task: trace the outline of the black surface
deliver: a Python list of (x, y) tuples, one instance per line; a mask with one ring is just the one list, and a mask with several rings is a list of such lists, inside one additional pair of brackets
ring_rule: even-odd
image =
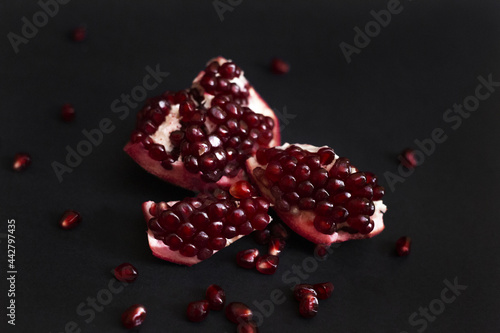
[[(338, 45), (343, 41), (352, 44), (355, 26), (362, 27), (373, 18), (369, 11), (385, 9), (387, 1), (311, 2), (245, 1), (224, 14), (222, 23), (211, 1), (74, 1), (60, 7), (57, 15), (15, 54), (6, 36), (21, 31), (23, 15), (29, 18), (41, 8), (33, 1), (13, 1), (0, 3), (1, 58), (0, 81), (1, 234), (7, 233), (7, 219), (16, 219), (16, 327), (7, 325), (6, 238), (0, 239), (1, 332), (63, 332), (67, 322), (75, 321), (83, 332), (121, 332), (120, 313), (131, 304), (144, 303), (149, 315), (139, 332), (234, 332), (236, 328), (219, 313), (212, 313), (204, 323), (194, 325), (183, 318), (186, 303), (202, 298), (205, 287), (214, 282), (226, 288), (229, 301), (262, 302), (277, 288), (288, 298), (264, 322), (259, 332), (417, 332), (424, 324), (412, 325), (408, 317), (441, 296), (446, 279), (468, 287), (427, 326), (425, 332), (499, 332), (500, 324), (498, 196), (500, 159), (498, 154), (500, 91), (495, 91), (455, 130), (442, 119), (445, 111), (474, 93), (480, 75), (500, 82), (500, 4), (496, 1), (404, 1), (400, 13), (347, 64)], [(448, 137), (425, 162), (383, 199), (390, 208), (385, 218), (386, 230), (374, 239), (343, 244), (304, 281), (309, 282), (333, 281), (336, 288), (331, 300), (321, 301), (319, 315), (311, 320), (301, 319), (283, 274), (311, 256), (314, 246), (296, 236), (291, 239), (275, 275), (267, 276), (237, 268), (233, 261), (236, 252), (254, 245), (252, 239), (243, 239), (210, 260), (188, 269), (155, 259), (148, 248), (140, 205), (145, 200), (174, 200), (190, 194), (160, 181), (142, 170), (121, 150), (134, 126), (136, 106), (124, 121), (111, 111), (110, 103), (142, 82), (147, 65), (171, 73), (149, 96), (187, 86), (209, 58), (219, 55), (234, 59), (244, 69), (248, 78), (272, 107), (296, 116), (283, 128), (283, 141), (330, 145), (362, 169), (375, 171), (387, 187), (384, 172), (397, 173), (396, 154), (406, 147), (416, 147), (413, 140), (429, 138), (434, 128), (442, 128)], [(96, 128), (103, 117), (111, 119), (116, 129), (60, 183), (51, 168), (52, 161), (64, 162), (67, 144), (74, 148), (83, 138), (82, 130)], [(108, 287), (112, 268), (128, 260), (140, 270), (140, 279), (125, 288), (88, 323), (76, 311), (79, 305)], [(76, 230), (63, 231), (56, 226), (60, 215), (68, 207), (80, 211), (84, 220)], [(413, 253), (406, 259), (393, 256), (394, 241), (404, 234), (414, 239)], [(281, 56), (292, 64), (291, 73), (282, 77), (271, 75), (266, 67), (273, 56)], [(31, 153), (34, 163), (23, 174), (11, 171), (12, 156), (20, 150)], [(78, 113), (74, 123), (65, 124), (58, 118), (61, 104), (73, 103)], [(83, 23), (88, 27), (88, 40), (75, 44), (67, 37), (72, 28)]]

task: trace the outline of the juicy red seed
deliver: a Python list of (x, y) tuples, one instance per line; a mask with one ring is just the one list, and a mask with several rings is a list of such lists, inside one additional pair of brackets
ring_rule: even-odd
[(144, 133), (140, 132), (141, 131), (134, 130), (131, 136), (131, 139), (130, 139), (132, 143), (138, 143), (142, 141), (144, 137)]
[(247, 217), (251, 218), (256, 214), (257, 210), (257, 208), (252, 198), (247, 198), (240, 201), (240, 208), (244, 210), (247, 216)]
[(266, 176), (272, 181), (274, 182), (278, 181), (281, 177), (283, 173), (283, 169), (278, 161), (271, 161), (267, 166), (265, 172)]
[(185, 201), (184, 201), (176, 203), (172, 208), (172, 211), (176, 213), (182, 220), (186, 222), (189, 221), (189, 217), (190, 217), (194, 210), (192, 206), (187, 202)]
[(292, 156), (285, 156), (279, 160), (285, 173), (292, 173), (295, 171), (298, 162), (296, 158)]
[(236, 227), (230, 225), (226, 225), (223, 230), (222, 233), (222, 234), (225, 238), (230, 239), (238, 235), (238, 231), (237, 231)]
[(175, 251), (179, 250), (182, 246), (183, 244), (183, 240), (177, 235), (172, 233), (165, 237), (165, 238), (163, 242), (171, 249), (169, 250)]
[(374, 212), (374, 206), (373, 202), (365, 198), (353, 198), (348, 200), (345, 204), (345, 208), (348, 210), (350, 215), (362, 214), (365, 215), (371, 216)]
[(188, 172), (193, 173), (198, 173), (199, 171), (199, 163), (197, 158), (193, 156), (185, 156), (183, 160), (184, 166)]
[(330, 178), (327, 183), (325, 187), (325, 188), (329, 193), (334, 194), (344, 190), (345, 186), (344, 181), (343, 181), (339, 179)]
[(270, 222), (270, 216), (266, 214), (257, 214), (252, 218), (251, 222), (252, 228), (258, 230), (262, 230), (267, 227), (267, 226)]
[(223, 249), (226, 245), (227, 242), (226, 238), (222, 237), (216, 237), (209, 240), (209, 248), (215, 251), (217, 251)]
[(205, 68), (205, 72), (213, 74), (217, 74), (217, 73), (219, 69), (219, 63), (217, 61), (213, 61)]
[[(242, 111), (240, 107), (237, 104), (233, 103), (230, 102), (225, 105), (224, 108), (230, 117), (233, 118), (239, 119), (242, 115)], [(247, 126), (246, 122), (245, 125), (246, 126)], [(240, 125), (242, 124), (240, 123), (239, 123)]]
[(262, 213), (267, 213), (269, 208), (269, 200), (268, 202), (265, 198), (259, 197), (255, 199), (254, 200), (257, 208), (257, 212)]
[(294, 190), (297, 184), (297, 182), (295, 178), (293, 176), (289, 175), (284, 175), (279, 181), (279, 188), (284, 192), (286, 192)]
[(325, 189), (321, 188), (317, 190), (316, 190), (314, 194), (314, 198), (317, 202), (325, 200), (329, 198), (330, 196), (330, 194)]
[(279, 261), (279, 257), (274, 255), (267, 254), (262, 256), (257, 259), (256, 266), (257, 271), (258, 271), (263, 274), (270, 275), (275, 273), (276, 272)]
[(183, 223), (177, 230), (176, 232), (178, 236), (182, 238), (184, 241), (192, 238), (196, 232), (196, 228), (190, 223)]
[(315, 316), (316, 316), (318, 309), (318, 300), (315, 296), (311, 295), (307, 295), (300, 301), (299, 308), (299, 312), (303, 318), (311, 318)]
[(351, 198), (351, 193), (347, 192), (341, 192), (337, 194), (336, 194), (332, 197), (331, 197), (330, 201), (332, 201), (335, 205), (339, 205), (344, 204), (347, 200)]
[(61, 116), (62, 118), (65, 122), (69, 122), (73, 120), (75, 116), (75, 112), (74, 108), (71, 104), (67, 103), (62, 106), (61, 112)]
[(325, 185), (328, 179), (328, 172), (327, 170), (322, 168), (323, 169), (319, 169), (311, 173), (310, 180), (312, 184), (316, 187), (321, 187)]
[(269, 229), (268, 228), (261, 230), (257, 230), (253, 233), (254, 239), (256, 243), (264, 245), (269, 243), (271, 238), (271, 233)]
[(258, 330), (257, 325), (255, 322), (251, 321), (249, 322), (242, 322), (238, 324), (237, 329), (237, 333), (258, 333)]
[(227, 212), (227, 207), (222, 203), (218, 202), (211, 204), (208, 208), (208, 214), (209, 218), (213, 221), (216, 221), (221, 219), (225, 216)]
[(231, 62), (226, 62), (220, 66), (219, 71), (218, 73), (224, 78), (228, 79), (232, 79), (239, 76), (241, 74), (241, 70), (235, 63)]
[(299, 201), (298, 205), (299, 209), (304, 210), (311, 210), (315, 208), (316, 203), (314, 199), (309, 197), (305, 197), (307, 198), (301, 198)]
[(180, 254), (186, 257), (192, 257), (196, 256), (198, 252), (198, 248), (192, 244), (184, 244), (179, 251)]
[(205, 300), (200, 300), (202, 301), (197, 301), (189, 303), (186, 311), (187, 317), (188, 320), (194, 322), (200, 322), (204, 320), (208, 315), (210, 310), (210, 306), (209, 301)]
[(199, 249), (202, 248), (203, 248), (207, 245), (210, 238), (209, 237), (204, 231), (201, 231), (196, 234), (191, 241), (194, 246)]
[(290, 205), (287, 201), (282, 199), (278, 199), (275, 203), (275, 208), (280, 211), (287, 212), (290, 210)]
[(67, 230), (72, 229), (79, 225), (82, 219), (80, 215), (77, 211), (71, 210), (66, 210), (59, 221), (59, 226), (63, 229)]
[(72, 31), (71, 36), (73, 41), (80, 42), (86, 39), (87, 33), (86, 28), (82, 26), (76, 28)]
[(366, 183), (366, 175), (362, 172), (357, 172), (348, 176), (345, 180), (345, 184), (348, 190), (352, 190), (354, 189), (363, 187)]
[(345, 222), (349, 215), (349, 212), (344, 207), (340, 206), (335, 206), (332, 211), (331, 215), (330, 216), (333, 220), (333, 221), (337, 223), (340, 223)]
[(201, 260), (205, 260), (209, 258), (213, 255), (213, 251), (207, 248), (202, 248), (204, 249), (199, 250), (197, 256), (198, 259)]
[(152, 144), (150, 148), (149, 149), (149, 156), (153, 159), (157, 161), (161, 161), (167, 158), (168, 157), (166, 152), (164, 146), (160, 144)]
[(227, 115), (226, 111), (224, 111), (221, 107), (217, 106), (214, 106), (210, 108), (208, 112), (208, 115), (213, 122), (217, 124), (222, 124), (226, 121)]
[(364, 215), (358, 215), (353, 217), (349, 217), (346, 221), (349, 226), (357, 231), (362, 234), (366, 234), (370, 233), (373, 229), (374, 225), (373, 223), (368, 216)]
[(214, 75), (210, 74), (205, 74), (200, 81), (200, 85), (209, 93), (214, 93), (217, 83), (217, 81)]
[(282, 223), (276, 222), (272, 224), (269, 228), (271, 232), (271, 236), (275, 238), (280, 238), (285, 240), (289, 238), (289, 233)]
[(327, 165), (333, 162), (333, 161), (335, 157), (335, 153), (333, 149), (324, 147), (326, 148), (321, 148), (318, 152), (319, 158), (320, 156), (320, 161), (322, 165)]
[(320, 215), (316, 216), (313, 222), (314, 226), (319, 232), (330, 235), (334, 233), (336, 230), (336, 224), (334, 220), (330, 217), (328, 217), (318, 216)]
[(31, 163), (31, 158), (29, 154), (25, 153), (17, 153), (19, 154), (15, 154), (12, 168), (13, 168), (14, 171), (21, 171), (27, 168)]
[(295, 298), (297, 301), (301, 301), (304, 297), (308, 295), (317, 296), (317, 293), (312, 284), (297, 284), (293, 289), (293, 293)]
[(352, 193), (354, 196), (366, 198), (366, 199), (371, 200), (373, 197), (373, 188), (369, 185), (368, 185), (363, 186), (363, 187), (352, 190)]
[(312, 195), (314, 191), (314, 186), (311, 182), (306, 180), (306, 181), (301, 182), (297, 187), (297, 193), (298, 193), (300, 197), (307, 197)]
[(396, 252), (398, 256), (405, 256), (409, 255), (411, 248), (411, 238), (406, 236), (402, 236), (404, 237), (399, 238), (396, 243)]
[(217, 167), (218, 162), (217, 159), (213, 153), (207, 153), (200, 157), (199, 162), (199, 167), (202, 172), (205, 172), (214, 171)]
[(201, 141), (193, 142), (189, 145), (189, 149), (192, 154), (197, 157), (199, 157), (210, 151), (211, 147), (210, 148), (210, 144), (207, 140), (203, 140)]
[(144, 122), (142, 126), (143, 131), (148, 134), (152, 134), (156, 132), (157, 128), (157, 126), (155, 124), (148, 120), (149, 121)]
[(121, 320), (124, 327), (128, 329), (131, 329), (141, 325), (144, 321), (146, 317), (146, 310), (144, 306), (140, 304), (135, 304), (127, 309), (122, 313)]
[(296, 192), (287, 192), (289, 193), (285, 193), (283, 197), (284, 199), (285, 200), (292, 205), (297, 204), (300, 199), (300, 197), (298, 193)]
[(384, 187), (380, 186), (377, 186), (373, 188), (373, 198), (371, 198), (375, 201), (382, 199), (385, 193), (385, 191)]
[(206, 227), (210, 222), (209, 216), (204, 212), (198, 211), (193, 213), (190, 217), (190, 221), (193, 225), (194, 227), (198, 229), (202, 229)]
[(247, 235), (251, 233), (254, 229), (250, 221), (247, 221), (242, 224), (237, 226), (237, 230), (238, 234), (245, 235)]
[(206, 228), (205, 231), (209, 236), (210, 237), (216, 237), (220, 235), (221, 234), (224, 227), (224, 224), (220, 221), (210, 223)]
[(257, 149), (256, 156), (257, 160), (259, 164), (264, 165), (268, 163), (268, 161), (266, 155), (266, 149), (262, 149), (262, 148), (258, 150)]
[(277, 256), (281, 253), (284, 248), (286, 244), (285, 240), (281, 238), (271, 238), (269, 246), (268, 251), (269, 254)]
[(132, 264), (128, 263), (122, 263), (114, 269), (114, 275), (117, 280), (124, 282), (132, 282), (136, 280), (138, 276), (138, 272), (137, 270)]
[(318, 203), (316, 207), (316, 212), (318, 215), (325, 216), (331, 216), (333, 212), (334, 206), (333, 204), (327, 201), (322, 201)]
[(328, 244), (317, 244), (315, 247), (314, 252), (315, 256), (316, 256), (320, 259), (326, 259), (327, 255), (328, 257), (330, 245)]
[(217, 78), (216, 89), (218, 91), (227, 92), (229, 89), (230, 91), (230, 83), (227, 79), (221, 78)]
[(186, 138), (191, 142), (196, 142), (204, 139), (205, 138), (205, 134), (203, 130), (197, 125), (190, 125), (186, 130)]
[(229, 191), (232, 196), (237, 199), (241, 199), (250, 198), (255, 191), (255, 190), (251, 184), (247, 181), (242, 180), (235, 183), (230, 187)]
[(330, 168), (329, 174), (332, 178), (343, 179), (344, 179), (351, 173), (351, 169), (350, 162), (347, 158), (343, 157), (339, 157), (335, 162), (331, 169)]
[(320, 283), (313, 285), (314, 289), (317, 293), (317, 298), (320, 299), (326, 299), (330, 297), (333, 292), (334, 288), (334, 285), (330, 282), (326, 282), (324, 283)]
[(210, 310), (222, 310), (224, 306), (226, 298), (225, 292), (220, 286), (213, 284), (207, 288), (206, 293), (206, 300), (209, 302)]
[(253, 313), (249, 307), (243, 303), (239, 302), (232, 302), (227, 305), (225, 309), (225, 314), (227, 319), (232, 322), (237, 324), (242, 321), (245, 322), (249, 322), (251, 321), (253, 317)]
[(256, 261), (259, 255), (259, 250), (254, 248), (252, 249), (243, 250), (237, 253), (236, 257), (236, 261), (238, 265), (244, 268), (251, 269), (255, 268), (256, 264)]
[(365, 172), (366, 180), (367, 184), (370, 185), (376, 185), (377, 183), (377, 179), (376, 175), (371, 172)]
[(230, 212), (227, 217), (227, 221), (232, 225), (237, 226), (247, 221), (247, 217), (245, 213), (242, 209), (238, 208)]
[(402, 151), (398, 158), (403, 166), (408, 167), (406, 168), (412, 169), (416, 167), (417, 165), (417, 161), (416, 157), (415, 152), (414, 150), (409, 148)]
[(281, 59), (279, 58), (273, 58), (271, 62), (271, 67), (270, 65), (271, 71), (275, 74), (276, 74), (280, 75), (288, 73), (290, 69), (290, 65)]
[(315, 155), (310, 155), (305, 158), (303, 162), (304, 162), (309, 166), (311, 170), (315, 170), (320, 168), (321, 164), (321, 162), (319, 156)]

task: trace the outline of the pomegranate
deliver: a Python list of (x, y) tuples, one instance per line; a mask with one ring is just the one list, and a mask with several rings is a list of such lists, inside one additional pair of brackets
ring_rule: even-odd
[(332, 243), (375, 236), (384, 229), (383, 217), (386, 207), (381, 200), (384, 193), (383, 187), (378, 185), (376, 176), (369, 172), (359, 172), (347, 158), (337, 156), (331, 148), (325, 146), (320, 148), (308, 145), (286, 144), (280, 147), (258, 149), (256, 156), (247, 159), (247, 170), (261, 192), (273, 205), (278, 215), (291, 229), (314, 243), (327, 245)]
[[(162, 259), (176, 263), (190, 266), (209, 258), (215, 253), (245, 235), (249, 235), (252, 231), (264, 229), (271, 220), (271, 216), (267, 215), (268, 204), (262, 205), (265, 199), (259, 198), (246, 198), (247, 204), (243, 206), (241, 201), (236, 200), (225, 191), (217, 188), (212, 194), (200, 194), (193, 198), (187, 198), (181, 201), (165, 203), (155, 203), (151, 201), (143, 203), (143, 211), (148, 227), (148, 234), (149, 244), (154, 255)], [(251, 186), (249, 183), (244, 186)]]
[(220, 187), (229, 188), (231, 184), (246, 178), (244, 165), (246, 159), (260, 147), (272, 147), (280, 144), (279, 122), (274, 113), (245, 78), (240, 68), (231, 61), (219, 57), (210, 61), (205, 69), (195, 79), (191, 89), (175, 92), (166, 92), (162, 95), (149, 99), (137, 116), (136, 128), (124, 150), (140, 165), (146, 170), (164, 180), (185, 188), (195, 190), (205, 189), (207, 185), (215, 183)]
[(131, 329), (141, 325), (144, 321), (146, 317), (146, 310), (144, 306), (140, 304), (135, 304), (130, 307), (126, 310), (123, 313), (121, 318), (123, 326), (128, 329)]

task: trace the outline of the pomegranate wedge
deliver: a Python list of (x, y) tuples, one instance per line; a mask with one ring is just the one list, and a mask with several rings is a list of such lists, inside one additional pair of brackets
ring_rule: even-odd
[(271, 202), (280, 218), (293, 230), (310, 241), (319, 244), (325, 244), (375, 236), (384, 229), (383, 216), (386, 208), (381, 199), (384, 194), (384, 188), (378, 185), (376, 176), (369, 172), (359, 172), (347, 158), (337, 156), (331, 147), (316, 147), (309, 145), (285, 144), (280, 147), (258, 149), (256, 156), (247, 160), (248, 174), (258, 186), (263, 196)]
[(204, 71), (200, 72), (193, 82), (192, 88), (176, 92), (167, 92), (162, 95), (150, 99), (138, 114), (136, 128), (132, 134), (129, 142), (124, 149), (136, 162), (149, 172), (170, 183), (192, 190), (202, 190), (209, 184), (215, 183), (219, 187), (227, 188), (236, 181), (246, 179), (244, 161), (260, 147), (272, 147), (280, 144), (279, 122), (274, 113), (245, 78), (240, 68), (231, 61), (219, 57), (210, 61)]

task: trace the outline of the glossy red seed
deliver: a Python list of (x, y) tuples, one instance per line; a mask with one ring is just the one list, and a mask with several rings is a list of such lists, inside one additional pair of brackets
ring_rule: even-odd
[(307, 295), (300, 301), (299, 308), (299, 312), (303, 318), (311, 318), (315, 316), (316, 316), (318, 309), (318, 300), (315, 296), (311, 295)]
[(270, 67), (271, 71), (275, 74), (282, 75), (288, 73), (290, 69), (290, 65), (281, 59), (279, 58), (273, 58), (271, 62)]
[(373, 230), (374, 226), (373, 222), (372, 222), (368, 216), (364, 215), (356, 215), (358, 216), (349, 217), (346, 221), (349, 226), (357, 231), (362, 234), (367, 234), (371, 232)]
[(288, 231), (283, 224), (278, 222), (275, 222), (269, 226), (269, 228), (271, 232), (271, 236), (275, 238), (280, 238), (285, 240), (289, 238), (289, 233)]
[(271, 220), (269, 215), (265, 214), (257, 214), (252, 218), (251, 223), (252, 227), (257, 230), (261, 230), (267, 227)]
[(321, 283), (315, 284), (313, 286), (315, 291), (316, 291), (318, 300), (319, 299), (326, 299), (330, 297), (333, 292), (334, 288), (334, 285), (330, 282), (323, 282), (325, 283)]
[(345, 208), (348, 210), (350, 215), (355, 215), (360, 214), (367, 215), (369, 216), (373, 214), (374, 210), (374, 206), (373, 202), (365, 198), (361, 198), (357, 197), (359, 198), (352, 198), (345, 202)]
[(267, 228), (266, 228), (262, 230), (258, 230), (254, 231), (253, 235), (255, 242), (259, 244), (264, 245), (269, 243), (271, 238), (271, 233), (269, 229)]
[(179, 250), (182, 246), (183, 244), (183, 240), (178, 235), (171, 233), (165, 237), (163, 242), (168, 246), (170, 250), (175, 251)]
[(321, 201), (317, 203), (316, 210), (315, 210), (318, 215), (325, 216), (331, 216), (333, 212), (334, 206), (333, 204), (327, 201)]
[(256, 268), (260, 273), (268, 275), (274, 274), (276, 272), (279, 262), (279, 257), (274, 255), (271, 255), (267, 254), (269, 255), (264, 255), (258, 258), (256, 264)]
[(226, 62), (220, 66), (219, 71), (218, 73), (224, 78), (228, 79), (232, 79), (239, 76), (241, 74), (241, 70), (237, 65), (232, 62)]
[(366, 184), (366, 175), (362, 172), (357, 172), (348, 176), (345, 180), (345, 184), (348, 190), (351, 190), (362, 187)]
[(333, 162), (333, 161), (335, 157), (335, 153), (333, 149), (328, 147), (322, 147), (318, 152), (319, 158), (320, 156), (320, 161), (322, 165), (327, 165)]
[(71, 34), (73, 41), (80, 42), (86, 39), (87, 33), (86, 28), (83, 26), (82, 26), (74, 29)]
[(409, 148), (402, 151), (398, 158), (402, 165), (406, 167), (407, 168), (412, 169), (416, 167), (417, 165), (417, 159), (416, 157), (415, 150)]
[(411, 238), (406, 236), (402, 236), (404, 237), (399, 238), (396, 243), (396, 252), (398, 256), (405, 256), (409, 255), (411, 248)]
[(61, 109), (61, 118), (66, 122), (70, 122), (74, 119), (75, 115), (75, 112), (74, 108), (71, 104), (67, 103), (63, 105)]
[(317, 244), (315, 247), (314, 252), (315, 256), (319, 258), (320, 259), (326, 259), (329, 253), (330, 245), (331, 244)]
[(265, 175), (272, 181), (275, 182), (279, 181), (282, 175), (283, 175), (283, 171), (282, 167), (278, 161), (271, 161), (267, 166), (265, 171)]
[(241, 322), (250, 322), (253, 317), (253, 312), (248, 306), (243, 303), (239, 302), (232, 302), (227, 305), (225, 309), (225, 314), (227, 319), (232, 322), (237, 324)]
[(329, 172), (330, 177), (340, 179), (345, 179), (351, 172), (350, 160), (344, 157), (341, 157), (337, 159), (332, 167)]
[(77, 211), (71, 210), (66, 210), (59, 221), (59, 226), (63, 229), (67, 230), (72, 229), (79, 225), (82, 219), (80, 215)]
[(114, 269), (114, 275), (117, 280), (124, 282), (132, 282), (136, 280), (138, 276), (138, 272), (137, 270), (132, 264), (128, 263), (122, 263)]
[(242, 322), (238, 324), (237, 329), (237, 333), (258, 333), (258, 328), (256, 323), (252, 321), (248, 322)]
[(204, 320), (208, 316), (210, 309), (210, 305), (209, 301), (205, 300), (200, 300), (202, 301), (197, 301), (189, 303), (187, 307), (186, 313), (187, 317), (188, 320), (194, 322), (200, 322)]
[(384, 187), (380, 186), (377, 186), (373, 188), (373, 199), (374, 201), (381, 200), (383, 197), (385, 193), (385, 191)]
[(311, 174), (311, 170), (309, 166), (307, 164), (299, 163), (293, 173), (293, 176), (296, 178), (297, 182), (303, 181), (309, 178)]
[(270, 241), (268, 251), (269, 254), (277, 256), (280, 254), (285, 247), (286, 243), (284, 239), (282, 238), (276, 238), (272, 237)]
[(181, 225), (181, 221), (179, 217), (172, 211), (171, 210), (167, 210), (162, 212), (161, 212), (159, 217), (158, 219), (158, 223), (164, 230), (171, 231), (175, 231)]
[(154, 160), (159, 161), (161, 161), (167, 158), (168, 157), (166, 152), (164, 146), (160, 144), (152, 144), (149, 149), (148, 155)]
[(293, 289), (293, 294), (296, 300), (300, 301), (307, 295), (317, 296), (317, 293), (312, 284), (297, 284)]
[(226, 295), (224, 290), (219, 286), (215, 284), (212, 284), (207, 288), (206, 293), (206, 300), (208, 300), (209, 304), (211, 310), (222, 310), (224, 306), (226, 298)]
[(256, 261), (259, 255), (259, 253), (258, 249), (255, 248), (251, 249), (243, 250), (237, 253), (236, 257), (236, 261), (238, 265), (244, 268), (251, 269), (255, 268), (256, 264)]
[(251, 184), (247, 181), (242, 180), (235, 183), (231, 185), (229, 191), (232, 196), (237, 199), (241, 199), (250, 198), (255, 192), (255, 190)]
[(227, 215), (227, 221), (232, 225), (237, 226), (242, 224), (247, 221), (247, 217), (243, 209), (238, 208), (233, 210)]
[(26, 169), (31, 163), (31, 158), (29, 154), (25, 153), (17, 153), (19, 154), (15, 154), (13, 164), (12, 166), (13, 170), (18, 172)]
[(313, 222), (314, 226), (319, 232), (330, 235), (334, 233), (336, 230), (336, 224), (333, 220), (332, 218), (325, 217), (321, 216), (317, 215), (319, 216), (316, 216)]
[(130, 307), (123, 312), (121, 318), (122, 323), (125, 328), (130, 329), (140, 326), (144, 321), (146, 317), (146, 310), (144, 306), (140, 304), (135, 304)]

